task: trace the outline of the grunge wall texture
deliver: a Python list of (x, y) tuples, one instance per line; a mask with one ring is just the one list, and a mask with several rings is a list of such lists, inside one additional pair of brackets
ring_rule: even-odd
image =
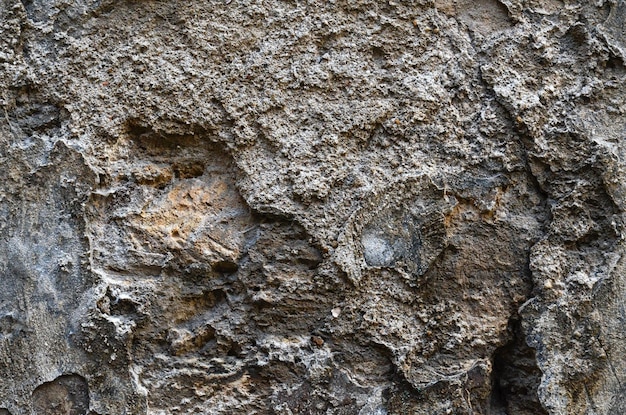
[(308, 0), (0, 0), (0, 400), (1, 414), (478, 414), (626, 414), (626, 280), (624, 211), (626, 207), (626, 3), (622, 0)]

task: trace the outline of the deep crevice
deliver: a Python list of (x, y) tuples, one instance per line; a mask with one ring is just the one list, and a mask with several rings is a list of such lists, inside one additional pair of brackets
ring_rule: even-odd
[(509, 330), (512, 337), (508, 343), (496, 350), (493, 357), (491, 413), (495, 415), (513, 414), (522, 415), (547, 415), (547, 412), (540, 403), (537, 391), (541, 381), (541, 372), (537, 365), (535, 350), (527, 345), (520, 321), (518, 316), (513, 316), (509, 323)]

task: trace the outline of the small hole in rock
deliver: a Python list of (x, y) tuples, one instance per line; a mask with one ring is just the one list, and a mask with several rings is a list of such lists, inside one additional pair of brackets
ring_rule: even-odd
[(237, 271), (238, 269), (238, 265), (234, 262), (226, 260), (222, 260), (224, 261), (219, 261), (212, 265), (213, 270), (220, 273), (233, 273)]
[(616, 70), (622, 67), (623, 66), (623, 62), (620, 58), (613, 56), (611, 56), (606, 63), (606, 68), (612, 70)]
[(242, 352), (242, 349), (240, 345), (236, 343), (233, 342), (230, 348), (227, 353), (228, 356), (236, 357), (240, 357)]
[(188, 178), (193, 178), (203, 176), (205, 168), (204, 164), (196, 162), (195, 163), (191, 163), (183, 164), (174, 164), (173, 169), (176, 177), (181, 179)]

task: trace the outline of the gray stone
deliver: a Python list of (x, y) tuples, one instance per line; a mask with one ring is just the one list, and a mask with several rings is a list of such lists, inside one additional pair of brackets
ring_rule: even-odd
[(0, 363), (0, 413), (25, 414), (423, 414), (623, 414), (626, 410), (624, 211), (626, 207), (625, 144), (626, 123), (624, 1), (498, 0), (246, 2), (241, 0), (192, 2), (112, 0), (0, 0)]

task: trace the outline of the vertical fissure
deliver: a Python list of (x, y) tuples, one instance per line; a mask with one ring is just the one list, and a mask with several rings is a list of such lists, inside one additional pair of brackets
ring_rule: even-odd
[(493, 357), (491, 413), (495, 415), (500, 414), (535, 415), (547, 415), (547, 412), (540, 403), (537, 391), (541, 381), (541, 371), (537, 365), (535, 350), (526, 343), (520, 319), (517, 315), (512, 317), (509, 323), (509, 330), (512, 336), (509, 342), (496, 350)]

